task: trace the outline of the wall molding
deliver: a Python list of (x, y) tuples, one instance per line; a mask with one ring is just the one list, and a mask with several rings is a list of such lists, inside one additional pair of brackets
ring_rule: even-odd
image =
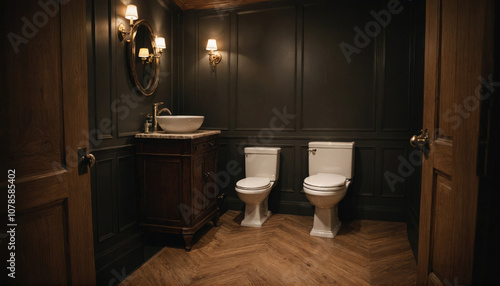
[[(224, 77), (219, 73), (215, 79), (227, 86), (226, 94), (216, 96), (204, 109), (219, 109), (226, 113), (226, 99), (229, 103), (229, 120), (222, 116), (203, 128), (225, 127), (218, 140), (231, 146), (219, 152), (219, 165), (223, 166), (230, 160), (235, 160), (244, 169), (244, 156), (237, 146), (269, 146), (294, 145), (294, 151), (287, 150), (282, 155), (285, 163), (279, 167), (295, 178), (281, 185), (270, 202), (279, 212), (308, 213), (307, 199), (302, 191), (302, 179), (307, 176), (307, 143), (311, 141), (355, 141), (361, 158), (357, 163), (365, 170), (372, 170), (364, 180), (358, 171), (353, 187), (359, 182), (348, 203), (352, 212), (363, 218), (391, 218), (399, 221), (405, 215), (400, 206), (406, 207), (408, 198), (406, 193), (413, 190), (412, 178), (393, 195), (385, 182), (382, 166), (389, 170), (398, 170), (398, 155), (406, 156), (410, 150), (408, 141), (421, 121), (420, 107), (423, 91), (413, 84), (419, 80), (419, 72), (424, 71), (418, 57), (423, 55), (423, 48), (415, 38), (417, 32), (421, 38), (423, 30), (414, 28), (416, 21), (423, 21), (425, 13), (411, 2), (404, 10), (421, 16), (396, 20), (399, 15), (392, 17), (397, 26), (382, 28), (380, 34), (370, 38), (370, 43), (349, 63), (345, 62), (337, 41), (345, 41), (351, 44), (356, 33), (352, 28), (373, 21), (370, 11), (384, 8), (385, 2), (359, 1), (294, 1), (293, 2), (277, 1), (240, 7), (223, 11), (211, 10), (185, 12), (186, 66), (197, 65), (203, 55), (200, 40), (208, 37), (208, 31), (223, 31), (221, 38), (229, 41), (227, 51), (229, 55)], [(186, 71), (184, 99), (186, 110), (198, 110), (199, 84), (210, 79), (208, 74)], [(279, 109), (287, 105), (287, 113), (296, 117), (275, 122), (278, 127), (282, 122), (284, 129), (272, 130), (272, 136), (258, 136), (270, 126), (267, 117), (273, 117), (272, 106)], [(240, 207), (233, 185), (245, 174), (237, 174), (224, 190), (228, 195), (228, 204), (235, 208)], [(395, 42), (401, 32), (409, 34), (412, 41)], [(406, 56), (404, 62), (397, 61), (395, 50)], [(283, 57), (273, 54), (277, 50), (288, 55)], [(254, 94), (258, 88), (270, 93), (264, 93)], [(405, 77), (404, 81), (393, 80), (396, 76)], [(263, 65), (267, 70), (266, 78), (262, 76)], [(213, 17), (217, 20), (199, 22)], [(292, 79), (289, 74), (292, 70), (295, 74)], [(329, 34), (333, 40), (325, 39)], [(258, 19), (255, 15), (266, 16)], [(274, 62), (287, 64), (269, 64)], [(390, 151), (386, 148), (397, 148)]]

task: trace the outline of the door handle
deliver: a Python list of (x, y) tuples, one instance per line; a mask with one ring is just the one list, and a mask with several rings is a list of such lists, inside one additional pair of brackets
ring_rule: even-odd
[(78, 171), (79, 175), (82, 175), (87, 173), (88, 166), (89, 167), (93, 167), (95, 165), (96, 161), (95, 157), (93, 154), (89, 153), (87, 155), (87, 151), (86, 148), (81, 148), (79, 149), (78, 150)]
[(209, 176), (210, 178), (211, 172), (205, 172), (204, 175), (204, 180), (208, 180)]
[(85, 154), (84, 158), (82, 158), (84, 163), (88, 165), (89, 167), (93, 167), (95, 164), (96, 160), (94, 155), (90, 153), (86, 155)]
[(410, 145), (416, 148), (418, 148), (422, 150), (423, 148), (427, 148), (428, 150), (429, 140), (429, 136), (428, 131), (426, 128), (424, 132), (424, 130), (421, 130), (421, 134), (412, 136), (410, 140)]

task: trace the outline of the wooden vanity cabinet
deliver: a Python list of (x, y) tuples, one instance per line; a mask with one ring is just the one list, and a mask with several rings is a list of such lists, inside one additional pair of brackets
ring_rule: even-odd
[(141, 203), (140, 209), (141, 217), (141, 225), (146, 231), (179, 234), (183, 236), (186, 250), (190, 251), (193, 234), (211, 220), (217, 226), (219, 213), (217, 202), (218, 191), (216, 183), (217, 141), (217, 134), (204, 137), (193, 139), (137, 138), (137, 158), (140, 181)]

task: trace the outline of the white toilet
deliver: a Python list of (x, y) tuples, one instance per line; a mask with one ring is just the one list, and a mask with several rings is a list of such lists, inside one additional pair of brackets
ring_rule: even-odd
[(354, 142), (309, 142), (309, 177), (305, 178), (303, 185), (303, 189), (309, 201), (315, 206), (315, 210), (313, 227), (309, 235), (319, 237), (334, 238), (340, 229), (341, 223), (338, 217), (338, 204), (345, 195), (349, 185), (353, 176), (354, 162)]
[(236, 191), (239, 198), (246, 204), (244, 218), (241, 224), (242, 226), (257, 227), (261, 227), (264, 222), (271, 216), (271, 211), (268, 210), (268, 197), (278, 178), (279, 172), (279, 160), (281, 148), (269, 147), (244, 147), (245, 157), (245, 172), (246, 178), (239, 180), (236, 184)]

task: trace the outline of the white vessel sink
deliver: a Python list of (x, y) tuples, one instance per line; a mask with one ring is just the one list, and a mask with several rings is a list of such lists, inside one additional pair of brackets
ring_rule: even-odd
[(168, 133), (192, 133), (200, 128), (204, 120), (204, 116), (177, 115), (162, 115), (157, 117), (158, 123), (163, 130)]

